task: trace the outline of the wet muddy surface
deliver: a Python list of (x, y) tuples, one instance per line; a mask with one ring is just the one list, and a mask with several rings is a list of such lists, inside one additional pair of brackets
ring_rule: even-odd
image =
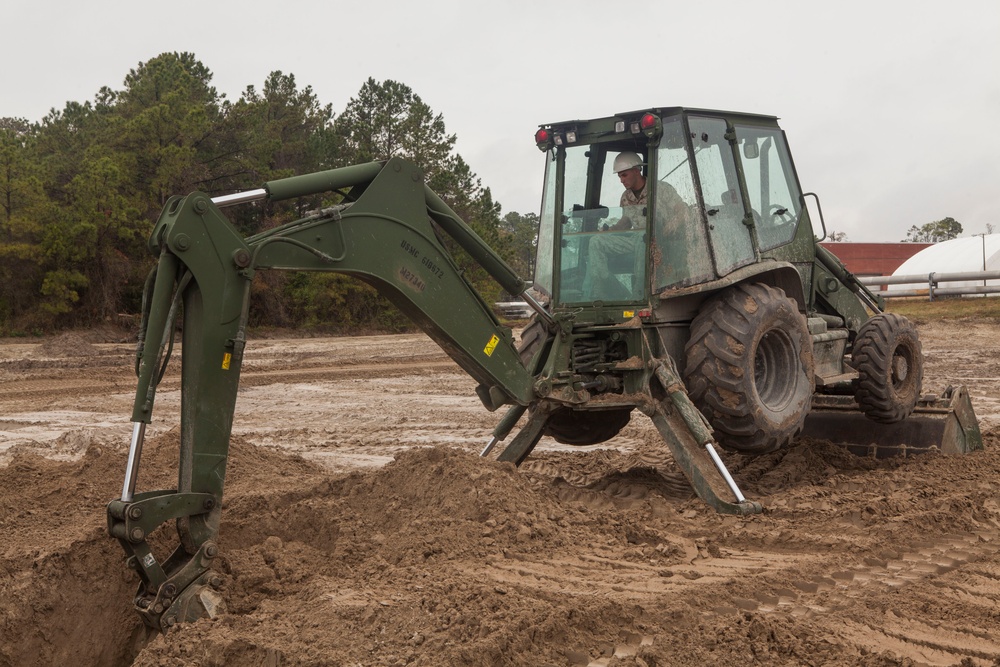
[[(800, 440), (787, 450), (753, 459), (728, 454), (727, 461), (745, 495), (764, 504), (765, 514), (743, 518), (717, 515), (695, 498), (676, 473), (650, 421), (637, 413), (618, 438), (602, 445), (572, 449), (545, 438), (521, 469), (477, 457), (500, 416), (485, 411), (474, 394), (474, 383), (424, 335), (251, 340), (237, 403), (218, 558), (226, 613), (150, 636), (130, 607), (137, 579), (123, 564), (121, 547), (106, 535), (105, 504), (121, 493), (133, 395), (132, 344), (115, 331), (78, 332), (40, 341), (0, 340), (0, 665), (629, 665), (992, 665), (1000, 663), (1000, 341), (989, 321), (918, 323), (926, 357), (925, 390), (968, 385), (984, 433), (986, 451), (959, 457), (930, 455), (882, 461), (856, 457), (824, 441)], [(178, 437), (179, 365), (175, 359), (160, 388), (139, 477), (140, 491), (174, 486)]]

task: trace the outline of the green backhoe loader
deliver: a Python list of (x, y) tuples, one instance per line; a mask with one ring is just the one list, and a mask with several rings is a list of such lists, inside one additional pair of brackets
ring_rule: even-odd
[[(147, 283), (136, 363), (138, 386), (132, 417), (133, 432), (121, 497), (108, 504), (108, 526), (142, 580), (133, 603), (147, 625), (160, 630), (219, 611), (219, 576), (213, 571), (232, 423), (246, 336), (251, 281), (259, 270), (328, 271), (352, 275), (376, 288), (427, 333), (472, 377), (486, 410), (505, 410), (484, 452), (514, 464), (523, 462), (544, 435), (575, 446), (612, 440), (637, 411), (647, 415), (700, 498), (720, 513), (760, 513), (761, 504), (745, 498), (723, 464), (717, 448), (751, 454), (775, 451), (802, 434), (844, 443), (860, 454), (885, 455), (929, 449), (959, 454), (983, 447), (968, 393), (962, 387), (923, 397), (921, 348), (915, 326), (891, 312), (818, 243), (826, 233), (820, 218), (818, 234), (800, 187), (784, 134), (773, 116), (667, 107), (543, 125), (534, 138), (546, 161), (533, 289), (426, 186), (420, 168), (400, 158), (268, 182), (259, 190), (215, 197), (198, 192), (169, 199), (150, 237), (149, 248), (159, 260)], [(136, 488), (145, 428), (152, 420), (156, 387), (170, 356), (180, 313), (183, 317), (181, 440), (177, 488), (139, 492)], [(470, 255), (510, 294), (522, 297), (536, 312), (518, 342), (469, 283), (446, 248), (453, 242)], [(330, 205), (296, 221), (244, 239), (222, 210), (262, 199), (283, 200), (328, 193)], [(154, 554), (146, 538), (167, 521), (176, 521), (179, 545), (166, 559)]]

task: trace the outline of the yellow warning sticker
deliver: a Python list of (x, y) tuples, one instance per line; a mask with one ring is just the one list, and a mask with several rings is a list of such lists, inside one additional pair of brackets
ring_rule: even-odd
[(499, 342), (499, 336), (493, 335), (488, 343), (484, 349), (484, 352), (488, 357), (492, 355), (497, 346)]
[(635, 311), (623, 311), (623, 317), (628, 318), (633, 318), (635, 315)]
[(222, 363), (222, 370), (230, 370), (232, 354), (227, 352), (224, 355)]

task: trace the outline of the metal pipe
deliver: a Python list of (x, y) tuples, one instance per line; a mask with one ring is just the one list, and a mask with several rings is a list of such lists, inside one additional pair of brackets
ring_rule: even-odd
[(835, 330), (814, 334), (811, 337), (814, 344), (844, 339), (849, 337), (848, 331), (844, 329), (839, 329)]
[(550, 325), (556, 324), (550, 313), (532, 296), (526, 290), (519, 295), (539, 316), (545, 322)]
[(495, 428), (493, 432), (493, 436), (479, 456), (484, 457), (501, 441), (504, 440), (525, 412), (528, 406), (524, 405), (513, 405), (507, 412)]
[(510, 294), (521, 295), (525, 290), (525, 283), (507, 263), (474, 232), (444, 201), (425, 184), (424, 188), (426, 204), (431, 216), (445, 232), (453, 239)]
[(501, 440), (495, 436), (493, 436), (481, 452), (479, 457), (484, 457), (488, 455), (492, 450)]
[(711, 443), (704, 444), (706, 449), (718, 470), (731, 490), (734, 494), (738, 503), (744, 503), (746, 500)]
[[(982, 268), (983, 272), (986, 272), (987, 268), (986, 252), (985, 239), (986, 234), (980, 234), (982, 241)], [(986, 279), (983, 279), (983, 286), (987, 285)]]
[(965, 287), (939, 287), (935, 289), (934, 294), (943, 296), (969, 294), (993, 294), (1000, 293), (1000, 286), (994, 285), (984, 287), (980, 285), (974, 285)]
[(268, 194), (267, 190), (261, 188), (253, 190), (240, 192), (211, 198), (213, 204), (220, 208), (249, 202), (267, 198)]
[(828, 233), (825, 224), (825, 220), (823, 214), (820, 201), (818, 196), (815, 192), (802, 193), (802, 204), (803, 208), (808, 209), (804, 199), (809, 196), (813, 197), (815, 201), (819, 215), (821, 226), (823, 233), (817, 243), (828, 237)]
[(263, 188), (214, 197), (210, 201), (219, 208), (265, 199), (277, 201), (320, 193), (372, 182), (384, 166), (379, 162), (369, 163), (276, 180), (265, 183)]
[(272, 201), (284, 200), (346, 188), (370, 183), (376, 178), (383, 168), (383, 163), (373, 162), (319, 172), (270, 181), (263, 185), (268, 194), (268, 198)]
[(144, 438), (146, 424), (143, 422), (134, 422), (133, 427), (133, 432), (129, 450), (125, 478), (121, 498), (122, 502), (131, 502), (133, 498), (136, 485), (139, 465)]
[[(1000, 279), (1000, 271), (978, 271), (976, 272), (933, 273), (933, 280), (937, 283), (963, 281), (974, 281), (992, 279)], [(918, 275), (890, 276), (866, 276), (857, 278), (864, 285), (883, 285), (927, 283), (930, 276), (926, 274)]]
[(932, 296), (928, 288), (924, 288), (905, 290), (895, 290), (891, 291), (887, 290), (873, 292), (876, 294), (885, 298), (904, 297), (951, 296), (976, 295), (995, 294), (1000, 293), (1000, 285), (991, 285), (985, 287), (981, 285), (970, 285), (965, 287), (952, 287), (948, 288), (934, 287)]

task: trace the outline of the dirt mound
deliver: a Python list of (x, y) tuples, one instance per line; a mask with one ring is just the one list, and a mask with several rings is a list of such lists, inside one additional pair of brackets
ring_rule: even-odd
[[(279, 340), (257, 345), (245, 369), (230, 452), (217, 564), (227, 611), (217, 618), (174, 628), (168, 635), (149, 637), (129, 605), (138, 580), (123, 564), (121, 548), (105, 534), (105, 504), (120, 494), (132, 397), (132, 346), (98, 346), (97, 357), (25, 359), (35, 345), (11, 344), (2, 351), (0, 436), (10, 439), (0, 469), (0, 665), (524, 665), (600, 667), (729, 664), (764, 665), (995, 665), (1000, 655), (996, 603), (1000, 598), (1000, 402), (994, 327), (963, 325), (962, 330), (921, 331), (931, 376), (968, 384), (984, 429), (986, 451), (956, 458), (932, 455), (885, 461), (857, 458), (826, 442), (803, 440), (786, 450), (755, 458), (724, 455), (743, 492), (766, 507), (762, 516), (718, 516), (690, 494), (650, 422), (638, 414), (608, 448), (569, 448), (544, 440), (520, 470), (476, 456), (495, 421), (471, 394), (470, 380), (420, 337)], [(140, 490), (174, 486), (179, 434), (169, 416), (179, 405), (178, 379), (168, 371), (143, 456)], [(153, 537), (160, 559), (176, 538), (170, 524)]]
[(135, 620), (121, 602), (130, 598), (134, 584), (126, 573), (110, 565), (121, 560), (121, 549), (106, 536), (103, 506), (114, 494), (113, 485), (121, 476), (114, 473), (114, 451), (92, 444), (79, 461), (57, 462), (29, 454), (17, 454), (6, 467), (0, 468), (0, 529), (5, 534), (0, 555), (0, 634), (5, 638), (0, 650), (0, 665), (85, 664), (125, 664)]
[(88, 336), (78, 332), (67, 332), (45, 340), (35, 351), (33, 356), (46, 358), (57, 357), (77, 357), (94, 356), (98, 353)]
[[(696, 501), (678, 501), (659, 494), (609, 494), (610, 483), (571, 488), (565, 478), (528, 474), (459, 450), (437, 447), (406, 450), (385, 468), (337, 476), (305, 460), (233, 439), (219, 561), (228, 613), (149, 637), (127, 604), (137, 582), (120, 563), (121, 551), (104, 531), (104, 502), (117, 495), (125, 452), (93, 441), (78, 461), (59, 462), (19, 452), (1, 472), (3, 528), (9, 537), (0, 565), (4, 580), (0, 622), (0, 664), (232, 665), (504, 665), (829, 664), (900, 665), (913, 664), (866, 641), (848, 650), (832, 642), (822, 617), (834, 604), (823, 594), (825, 583), (849, 576), (801, 563), (792, 571), (757, 562), (757, 584), (732, 576), (745, 569), (754, 549), (768, 541), (803, 555), (822, 548), (843, 550), (843, 568), (860, 580), (880, 568), (851, 557), (852, 547), (871, 548), (872, 530), (897, 552), (878, 556), (921, 567), (920, 546), (897, 539), (900, 503), (908, 503), (932, 535), (953, 535), (941, 551), (972, 560), (980, 543), (953, 537), (997, 530), (997, 507), (989, 502), (998, 456), (992, 435), (987, 467), (981, 471), (982, 493), (928, 488), (928, 479), (979, 478), (973, 457), (886, 462), (858, 459), (821, 443), (808, 443), (743, 466), (737, 477), (746, 489), (781, 493), (765, 516), (742, 519), (712, 514)], [(147, 442), (142, 475), (145, 489), (170, 485), (178, 440), (176, 431)], [(627, 468), (627, 455), (604, 452), (606, 478), (621, 486), (651, 487), (647, 471)], [(572, 468), (570, 453), (540, 457), (544, 466)], [(854, 622), (879, 623), (856, 610)], [(791, 596), (793, 604), (779, 614), (780, 600)], [(850, 588), (833, 586), (830, 591), (848, 597)], [(12, 545), (44, 545), (27, 553)], [(831, 541), (830, 525), (844, 533)]]
[(585, 634), (599, 632), (607, 637), (608, 647), (632, 637), (638, 647), (641, 634), (620, 602), (589, 599), (582, 609), (515, 583), (482, 576), (490, 564), (503, 568), (555, 554), (595, 540), (627, 544), (617, 525), (610, 536), (601, 526), (606, 520), (582, 506), (566, 511), (549, 489), (533, 484), (510, 465), (485, 461), (470, 453), (443, 448), (426, 448), (404, 452), (383, 469), (323, 481), (305, 497), (259, 505), (263, 499), (243, 496), (231, 503), (229, 523), (223, 530), (229, 549), (223, 568), (230, 611), (238, 613), (215, 622), (201, 621), (179, 633), (157, 638), (137, 657), (136, 665), (183, 664), (197, 645), (209, 663), (438, 665), (565, 664), (567, 640), (577, 661), (587, 656)]
[(50, 337), (46, 337), (43, 341), (34, 351), (32, 356), (36, 358), (87, 357), (101, 354), (96, 345), (114, 343), (133, 343), (136, 339), (136, 334), (124, 328), (110, 324), (106, 324), (89, 329), (66, 331)]

